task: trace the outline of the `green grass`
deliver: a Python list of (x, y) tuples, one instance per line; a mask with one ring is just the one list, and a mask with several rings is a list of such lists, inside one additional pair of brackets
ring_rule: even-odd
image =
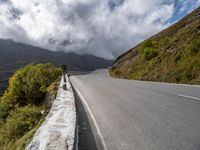
[(110, 75), (114, 77), (129, 79), (133, 79), (151, 81), (168, 82), (177, 83), (196, 84), (200, 84), (200, 14), (200, 8), (199, 8), (187, 16), (177, 23), (154, 36), (146, 40), (130, 50), (118, 58), (113, 65), (112, 69), (110, 71)]

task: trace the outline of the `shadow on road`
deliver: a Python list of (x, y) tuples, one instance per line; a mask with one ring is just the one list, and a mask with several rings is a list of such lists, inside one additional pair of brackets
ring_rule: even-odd
[(79, 97), (74, 89), (75, 101), (76, 107), (77, 119), (76, 136), (74, 150), (97, 150), (97, 144), (96, 144), (92, 129), (91, 125), (90, 124), (89, 119), (88, 119), (86, 111)]

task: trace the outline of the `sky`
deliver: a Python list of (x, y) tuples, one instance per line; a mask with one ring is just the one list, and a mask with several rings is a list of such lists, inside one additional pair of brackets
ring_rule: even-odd
[(11, 39), (15, 41), (33, 45), (55, 51), (74, 52), (80, 54), (89, 54), (108, 59), (113, 59), (145, 39), (164, 29), (178, 20), (199, 6), (200, 6), (200, 0), (41, 0), (0, 0), (0, 38), (5, 39)]

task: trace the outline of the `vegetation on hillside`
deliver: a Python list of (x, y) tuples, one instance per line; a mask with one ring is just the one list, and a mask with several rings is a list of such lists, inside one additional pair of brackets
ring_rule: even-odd
[(55, 90), (55, 82), (60, 76), (62, 72), (60, 68), (56, 68), (50, 64), (30, 64), (23, 68), (15, 72), (15, 73), (9, 80), (9, 86), (0, 99), (0, 149), (23, 149), (30, 140), (32, 136), (44, 119), (46, 117), (40, 112), (45, 109), (45, 94), (48, 92), (53, 92), (50, 90)]
[(177, 83), (200, 84), (200, 8), (199, 8), (193, 12), (172, 26), (166, 29), (154, 36), (146, 40), (130, 50), (121, 56), (115, 61), (111, 70), (110, 69), (110, 74), (115, 77), (130, 79), (144, 80), (151, 81), (170, 82)]

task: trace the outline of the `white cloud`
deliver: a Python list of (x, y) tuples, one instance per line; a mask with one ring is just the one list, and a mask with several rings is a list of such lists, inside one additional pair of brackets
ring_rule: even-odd
[[(36, 0), (0, 0), (0, 38), (11, 38), (19, 42), (23, 42), (46, 48), (53, 50), (71, 51), (79, 53), (86, 53), (95, 55), (106, 58), (112, 58), (117, 56), (145, 38), (161, 30), (169, 25), (167, 22), (173, 15), (175, 11), (175, 1), (173, 0), (114, 0), (103, 0), (99, 1), (91, 0), (42, 0), (44, 1)], [(181, 11), (185, 10), (187, 5), (185, 1), (190, 2), (190, 0), (181, 0), (182, 6)], [(196, 3), (199, 3), (199, 0), (192, 0)]]

